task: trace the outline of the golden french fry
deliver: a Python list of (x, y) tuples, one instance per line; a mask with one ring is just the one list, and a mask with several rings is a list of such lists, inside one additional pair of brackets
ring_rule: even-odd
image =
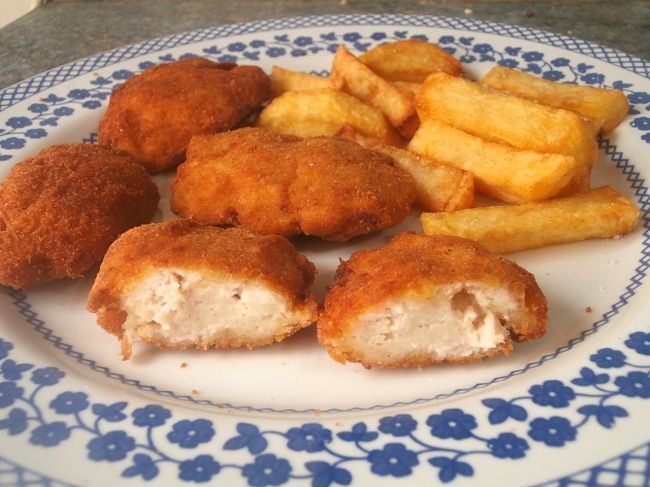
[(300, 91), (289, 91), (272, 100), (270, 104), (261, 112), (256, 124), (275, 131), (304, 137), (319, 136), (334, 136), (346, 125), (352, 126), (360, 132), (368, 136), (374, 137), (389, 145), (401, 145), (403, 141), (399, 135), (391, 126), (381, 111), (364, 103), (356, 97), (331, 88)]
[(509, 145), (515, 148), (545, 153), (565, 154), (575, 157), (576, 167), (572, 181), (564, 190), (562, 194), (567, 194), (588, 189), (591, 170), (598, 153), (598, 148), (591, 131), (576, 113), (569, 111), (544, 105), (516, 96), (486, 87), (474, 82), (442, 73), (434, 73), (426, 79), (419, 94), (416, 98), (416, 106), (421, 120), (432, 118), (446, 123), (466, 132), (489, 141)]
[(624, 93), (618, 90), (554, 82), (523, 72), (501, 66), (493, 67), (480, 81), (481, 84), (547, 105), (572, 111), (594, 120), (601, 126), (601, 131), (606, 133), (616, 128), (625, 117), (629, 110), (628, 101)]
[(455, 212), (433, 213), (424, 213), (420, 216), (424, 231), (427, 235), (453, 235), (477, 241), (492, 252), (505, 253), (555, 244), (579, 241), (587, 239), (617, 237), (633, 231), (640, 213), (633, 203), (609, 186), (604, 186), (589, 191), (566, 197), (541, 202), (507, 206), (498, 206), (474, 208)]
[(328, 78), (297, 71), (293, 71), (279, 66), (273, 66), (270, 77), (273, 96), (275, 97), (287, 91), (299, 91), (304, 90), (326, 88), (331, 86)]
[(393, 81), (392, 84), (402, 91), (410, 94), (416, 96), (419, 92), (421, 88), (421, 83), (408, 82), (404, 81)]
[(437, 162), (468, 171), (474, 175), (476, 188), (483, 193), (507, 202), (520, 203), (545, 200), (556, 195), (572, 180), (576, 165), (574, 157), (561, 154), (541, 153), (533, 151), (516, 149), (505, 145), (487, 141), (434, 119), (424, 120), (408, 145), (408, 150)]
[(337, 50), (333, 60), (330, 81), (335, 88), (351, 94), (368, 104), (377, 108), (382, 111), (393, 126), (399, 130), (403, 126), (411, 119), (416, 116), (413, 96), (399, 89), (391, 83), (376, 74), (341, 44)]
[(413, 178), (416, 189), (416, 202), (423, 209), (427, 211), (452, 211), (471, 207), (474, 199), (474, 186), (473, 177), (469, 172), (449, 166), (444, 165), (393, 146), (386, 145), (377, 140), (366, 137), (349, 127), (345, 127), (338, 135), (347, 139), (352, 140), (369, 149), (386, 154), (395, 160), (396, 164), (409, 173)]
[(436, 45), (417, 39), (409, 39), (380, 45), (372, 49), (360, 56), (360, 60), (381, 77), (390, 81), (402, 81), (420, 83), (431, 73), (441, 71), (456, 76), (462, 76), (461, 62)]

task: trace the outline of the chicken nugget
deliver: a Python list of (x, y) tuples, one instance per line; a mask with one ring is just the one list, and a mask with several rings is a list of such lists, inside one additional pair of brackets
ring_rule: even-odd
[(171, 207), (176, 214), (209, 225), (240, 225), (260, 234), (278, 234), (288, 237), (300, 234), (318, 236), (328, 240), (341, 241), (396, 225), (408, 215), (415, 196), (414, 182), (409, 174), (395, 165), (390, 157), (364, 148), (353, 142), (337, 138), (325, 137), (303, 138), (274, 132), (260, 128), (246, 128), (219, 134), (193, 138), (188, 148), (188, 158), (179, 168), (172, 186)]
[(151, 221), (159, 201), (158, 189), (144, 169), (129, 156), (106, 147), (83, 144), (65, 144), (52, 146), (15, 165), (0, 186), (0, 284), (16, 288), (21, 288), (65, 277), (79, 278), (102, 258), (109, 246), (118, 235), (131, 227)]
[(215, 62), (202, 58), (190, 58), (156, 66), (132, 77), (112, 92), (108, 108), (100, 122), (99, 129), (99, 143), (128, 152), (151, 173), (159, 173), (175, 167), (184, 160), (186, 147), (192, 136), (229, 130), (241, 123), (271, 97), (270, 78), (258, 67)]
[(508, 352), (512, 349), (512, 340), (523, 341), (540, 338), (545, 334), (547, 317), (546, 300), (533, 275), (507, 259), (491, 254), (475, 242), (455, 237), (430, 236), (407, 232), (395, 236), (388, 245), (378, 249), (358, 251), (340, 265), (333, 284), (325, 300), (324, 310), (318, 321), (318, 337), (321, 344), (327, 347), (331, 357), (340, 362), (360, 362), (366, 367), (402, 367), (423, 366), (440, 362), (465, 363)]
[(240, 228), (225, 229), (201, 226), (187, 220), (174, 220), (168, 222), (137, 227), (123, 234), (109, 249), (89, 295), (88, 310), (97, 314), (97, 321), (104, 329), (120, 338), (123, 359), (130, 358), (134, 341), (144, 341), (164, 348), (197, 349), (246, 347), (250, 349), (280, 341), (314, 322), (317, 316), (317, 304), (309, 289), (314, 280), (315, 268), (307, 259), (298, 253), (290, 242), (281, 236), (259, 236)]

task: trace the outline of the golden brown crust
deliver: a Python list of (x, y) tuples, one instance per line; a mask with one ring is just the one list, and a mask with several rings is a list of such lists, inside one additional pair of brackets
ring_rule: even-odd
[[(338, 361), (358, 361), (355, 352), (342, 347), (341, 342), (354, 326), (358, 316), (377, 304), (390, 299), (408, 294), (416, 295), (431, 287), (459, 282), (479, 282), (489, 286), (502, 287), (523, 298), (524, 311), (512, 320), (510, 332), (513, 339), (523, 341), (539, 338), (545, 334), (547, 318), (547, 306), (546, 299), (536, 282), (534, 276), (513, 262), (490, 253), (475, 242), (457, 237), (427, 236), (411, 232), (404, 232), (393, 238), (388, 245), (380, 248), (355, 252), (347, 262), (342, 262), (326, 297), (323, 310), (318, 322), (318, 335), (320, 343), (329, 347), (329, 353)], [(422, 356), (413, 358), (395, 366), (427, 365), (433, 361)], [(454, 361), (461, 362), (481, 359), (487, 354), (477, 354)], [(494, 353), (509, 352), (510, 346), (508, 342)]]
[(181, 165), (172, 186), (171, 209), (177, 214), (205, 224), (225, 224), (240, 225), (262, 234), (279, 234), (289, 237), (302, 233), (340, 241), (395, 225), (407, 216), (415, 196), (414, 182), (407, 173), (394, 165), (390, 157), (363, 148), (356, 143), (336, 138), (322, 137), (303, 139), (258, 128), (245, 128), (221, 134), (196, 137), (189, 144), (187, 161)]
[(97, 314), (98, 323), (110, 333), (122, 337), (122, 325), (127, 316), (121, 306), (122, 296), (144, 276), (157, 269), (165, 268), (195, 270), (208, 274), (246, 279), (261, 283), (285, 297), (298, 309), (316, 309), (315, 300), (308, 290), (314, 279), (315, 267), (303, 256), (299, 254), (288, 240), (278, 235), (260, 236), (240, 228), (225, 229), (201, 226), (187, 220), (175, 220), (164, 223), (144, 225), (126, 232), (111, 246), (104, 259), (88, 299), (88, 310)]
[(162, 172), (176, 166), (184, 159), (186, 147), (193, 135), (219, 132), (231, 129), (242, 122), (271, 97), (270, 79), (260, 68), (253, 66), (240, 66), (230, 63), (216, 63), (203, 58), (190, 58), (174, 62), (158, 65), (132, 77), (112, 92), (108, 108), (99, 125), (99, 142), (128, 152), (152, 173)]
[(155, 213), (159, 199), (158, 189), (143, 168), (134, 162), (130, 156), (105, 147), (83, 144), (64, 144), (52, 146), (15, 165), (8, 176), (0, 185), (0, 284), (20, 288), (64, 277), (78, 278), (102, 258), (111, 243), (121, 233), (134, 226), (149, 222)]

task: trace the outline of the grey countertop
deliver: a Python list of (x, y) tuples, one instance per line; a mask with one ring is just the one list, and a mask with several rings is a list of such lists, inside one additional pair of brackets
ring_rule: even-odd
[(194, 0), (188, 1), (158, 0), (54, 0), (0, 29), (0, 89), (46, 70), (83, 57), (127, 44), (168, 34), (229, 23), (263, 19), (322, 14), (367, 13), (393, 13), (453, 16), (521, 25), (573, 36), (625, 51), (645, 59), (650, 59), (650, 2), (646, 0), (627, 0), (501, 1), (495, 0), (473, 1), (338, 0), (318, 1), (296, 0)]

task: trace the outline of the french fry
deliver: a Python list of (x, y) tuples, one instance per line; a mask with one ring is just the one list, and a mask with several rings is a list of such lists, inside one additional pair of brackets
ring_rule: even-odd
[(549, 81), (521, 71), (500, 66), (495, 66), (480, 80), (481, 84), (547, 105), (572, 111), (594, 120), (600, 126), (602, 132), (607, 133), (616, 128), (629, 112), (629, 103), (624, 93), (618, 90), (601, 88)]
[(617, 237), (634, 231), (639, 215), (639, 210), (626, 198), (609, 186), (604, 186), (589, 191), (566, 197), (535, 203), (519, 205), (472, 208), (455, 212), (424, 213), (420, 216), (424, 232), (429, 235), (453, 235), (477, 241), (489, 250), (496, 253), (507, 253), (555, 244), (579, 241), (587, 239)]
[(403, 141), (399, 135), (391, 126), (381, 111), (364, 103), (356, 97), (330, 88), (324, 89), (299, 91), (289, 91), (272, 100), (270, 104), (261, 112), (256, 124), (275, 131), (304, 137), (319, 136), (334, 136), (347, 124), (365, 135), (376, 138), (389, 145), (401, 145)]
[[(337, 50), (333, 60), (330, 81), (335, 88), (353, 95), (370, 105), (375, 107), (382, 111), (393, 126), (399, 130), (404, 126), (408, 126), (407, 122), (417, 116), (415, 112), (414, 99), (412, 95), (401, 90), (375, 73), (347, 50), (342, 44)], [(409, 137), (413, 133), (406, 133), (405, 136)]]
[(385, 44), (376, 47), (359, 56), (361, 61), (381, 77), (390, 81), (403, 81), (417, 83), (423, 82), (426, 77), (433, 72), (442, 71), (454, 76), (462, 76), (461, 62), (436, 45), (417, 39), (409, 39)]
[(404, 81), (393, 81), (392, 84), (396, 87), (402, 91), (410, 94), (416, 96), (419, 92), (421, 88), (421, 83), (408, 82)]
[(588, 190), (591, 170), (598, 153), (598, 148), (591, 131), (577, 114), (570, 111), (539, 104), (533, 101), (486, 87), (474, 82), (442, 73), (434, 73), (426, 79), (419, 94), (416, 98), (416, 106), (421, 120), (432, 118), (446, 123), (471, 134), (489, 141), (509, 145), (515, 148), (535, 151), (542, 153), (553, 153), (573, 156), (577, 164), (572, 181), (564, 190), (562, 194)]
[(561, 154), (541, 153), (525, 150), (520, 150), (501, 144), (486, 141), (437, 120), (431, 119), (424, 121), (408, 144), (408, 150), (439, 163), (465, 170), (474, 175), (476, 188), (483, 193), (506, 202), (519, 203), (544, 200), (557, 195), (572, 179), (576, 166), (574, 157)]
[(330, 83), (328, 78), (297, 71), (293, 71), (279, 66), (273, 66), (270, 77), (271, 81), (271, 87), (274, 98), (287, 91), (298, 91), (331, 87)]
[(390, 156), (398, 165), (412, 176), (416, 189), (416, 201), (419, 206), (426, 211), (452, 211), (471, 207), (474, 199), (474, 178), (469, 172), (449, 166), (444, 165), (396, 147), (383, 144), (379, 141), (366, 137), (349, 127), (345, 127), (338, 136), (354, 141), (367, 148)]

